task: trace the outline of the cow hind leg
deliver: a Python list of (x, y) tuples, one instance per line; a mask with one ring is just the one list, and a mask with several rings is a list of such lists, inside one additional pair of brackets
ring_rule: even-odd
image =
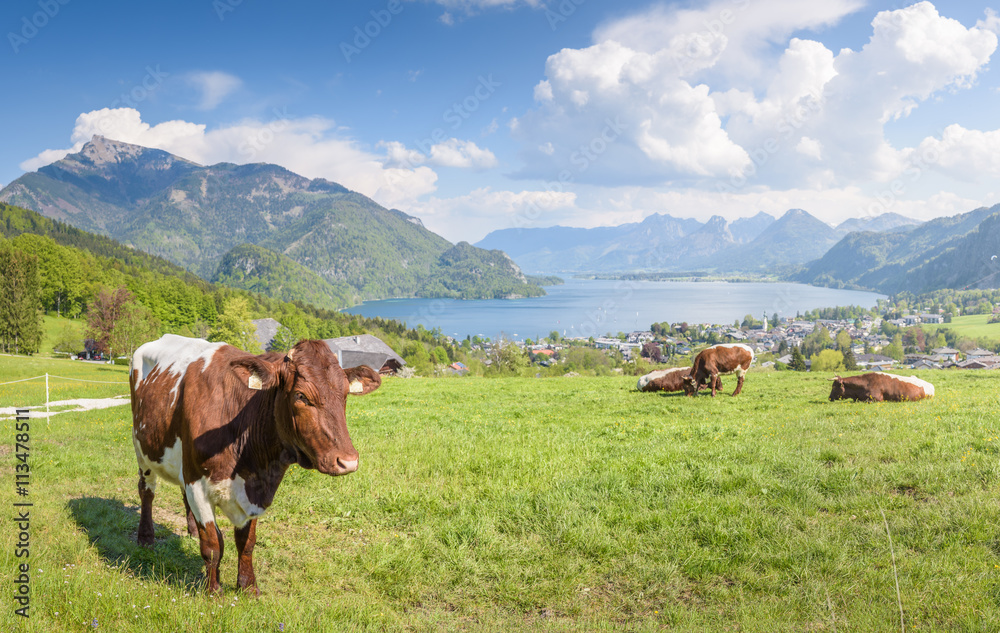
[(198, 526), (193, 513), (190, 507), (186, 494), (182, 493), (186, 514), (187, 528), (189, 536), (197, 538), (198, 536)]
[(152, 547), (154, 543), (154, 525), (152, 517), (152, 506), (156, 484), (156, 475), (149, 470), (143, 471), (140, 467), (139, 471), (138, 488), (140, 503), (140, 519), (137, 534), (137, 541), (139, 545), (146, 547)]
[(252, 557), (256, 539), (256, 528), (257, 520), (253, 519), (241, 528), (235, 528), (235, 539), (238, 551), (238, 572), (237, 587), (246, 591), (254, 596), (259, 596), (260, 592), (256, 584)]

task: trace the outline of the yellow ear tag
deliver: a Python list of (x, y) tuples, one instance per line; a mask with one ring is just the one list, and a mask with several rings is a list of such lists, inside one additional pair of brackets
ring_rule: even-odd
[(349, 392), (353, 394), (362, 393), (364, 390), (364, 386), (361, 381), (356, 380), (350, 383)]
[(249, 375), (248, 386), (249, 388), (255, 390), (262, 390), (262, 381), (260, 377), (256, 373)]

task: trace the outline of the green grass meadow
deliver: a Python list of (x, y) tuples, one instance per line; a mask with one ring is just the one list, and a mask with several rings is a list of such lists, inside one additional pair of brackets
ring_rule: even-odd
[(984, 339), (995, 341), (1000, 340), (1000, 323), (989, 324), (988, 322), (992, 315), (982, 314), (954, 317), (951, 323), (939, 324), (926, 324), (922, 326), (927, 332), (934, 333), (939, 329), (949, 329), (954, 331), (960, 336), (975, 340)]
[[(31, 618), (15, 617), (11, 581), (16, 537), (8, 522), (0, 552), (4, 573), (2, 631), (311, 631), (901, 631), (900, 607), (907, 631), (1000, 631), (1000, 469), (998, 465), (1000, 378), (996, 372), (917, 372), (937, 386), (936, 399), (910, 403), (830, 403), (830, 375), (753, 371), (738, 398), (637, 393), (634, 378), (387, 379), (380, 390), (349, 402), (349, 428), (362, 459), (358, 473), (335, 479), (293, 466), (259, 527), (255, 569), (263, 596), (255, 600), (235, 590), (235, 543), (227, 523), (221, 597), (210, 597), (200, 588), (202, 568), (197, 541), (184, 535), (180, 488), (161, 484), (155, 503), (156, 545), (152, 552), (137, 547), (138, 501), (128, 406), (61, 415), (31, 422)], [(13, 420), (4, 420), (0, 450), (5, 514), (14, 502)], [(95, 380), (108, 376), (103, 366), (90, 366)], [(10, 387), (0, 387), (0, 402), (11, 403)], [(6, 379), (12, 360), (3, 358), (0, 367)]]

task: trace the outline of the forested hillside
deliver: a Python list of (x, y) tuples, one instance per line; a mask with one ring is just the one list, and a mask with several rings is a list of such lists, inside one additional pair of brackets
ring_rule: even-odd
[[(277, 165), (263, 163), (243, 165), (227, 163), (202, 166), (165, 152), (96, 136), (79, 151), (16, 180), (0, 190), (0, 199), (90, 231), (98, 232), (180, 265), (205, 279), (212, 279), (226, 253), (243, 244), (259, 245), (291, 258), (338, 290), (327, 294), (335, 307), (346, 307), (363, 300), (417, 296), (423, 288), (447, 288), (446, 296), (472, 297), (545, 294), (540, 288), (506, 267), (496, 275), (511, 274), (510, 280), (496, 279), (502, 294), (484, 293), (482, 284), (467, 272), (488, 255), (465, 251), (471, 261), (438, 260), (453, 244), (425, 228), (418, 218), (382, 206), (363, 195), (324, 179), (310, 180)], [(261, 291), (286, 288), (285, 279), (258, 279), (253, 282)]]
[(297, 301), (328, 310), (335, 310), (354, 302), (354, 291), (345, 283), (331, 284), (315, 273), (282, 254), (259, 246), (244, 244), (229, 251), (222, 259), (212, 281), (230, 287), (243, 289), (268, 296), (283, 301)]
[[(0, 313), (0, 344), (9, 352), (32, 353), (38, 350), (37, 344), (12, 348), (9, 343), (40, 324), (41, 312), (88, 320), (105, 307), (104, 302), (110, 297), (124, 294), (132, 297), (152, 326), (152, 338), (166, 332), (212, 338), (219, 333), (225, 310), (238, 298), (246, 308), (245, 319), (272, 317), (289, 329), (288, 338), (329, 338), (361, 333), (375, 334), (423, 370), (428, 372), (433, 352), (440, 361), (463, 358), (460, 347), (445, 340), (439, 332), (407, 328), (404, 324), (377, 318), (371, 319), (320, 308), (300, 302), (280, 301), (258, 293), (209, 283), (158, 257), (138, 252), (109, 238), (97, 236), (42, 217), (31, 211), (0, 203), (0, 262), (6, 301)], [(22, 279), (21, 271), (33, 279), (34, 286), (26, 295), (6, 282)], [(13, 332), (8, 326), (21, 313), (26, 323), (13, 324), (21, 329)], [(20, 298), (26, 298), (27, 308), (20, 311)]]

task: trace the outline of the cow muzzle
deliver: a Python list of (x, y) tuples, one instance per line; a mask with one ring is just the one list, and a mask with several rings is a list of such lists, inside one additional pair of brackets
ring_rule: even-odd
[(321, 460), (318, 466), (318, 470), (323, 473), (333, 476), (346, 475), (354, 472), (358, 469), (359, 461), (357, 454), (353, 458), (345, 457), (337, 457), (331, 460)]

